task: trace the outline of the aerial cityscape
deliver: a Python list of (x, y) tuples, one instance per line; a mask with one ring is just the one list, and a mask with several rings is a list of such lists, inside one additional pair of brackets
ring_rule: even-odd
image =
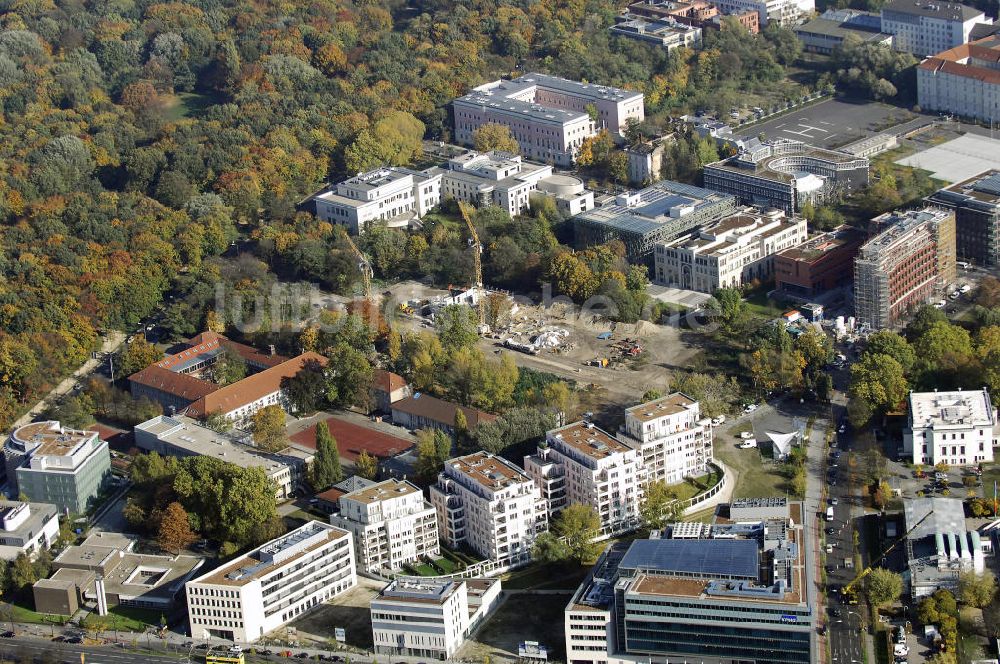
[(291, 660), (371, 664), (1000, 664), (1000, 420), (1000, 35), (999, 0), (735, 0), (363, 1), (359, 0), (7, 2), (0, 10), (0, 442), (0, 664), (253, 664)]

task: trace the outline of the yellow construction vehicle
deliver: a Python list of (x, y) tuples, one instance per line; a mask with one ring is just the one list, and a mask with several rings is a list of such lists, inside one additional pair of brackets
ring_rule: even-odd
[(472, 219), (472, 206), (464, 201), (459, 201), (458, 204), (461, 214), (467, 226), (470, 235), (469, 242), (469, 246), (473, 250), (474, 264), (474, 280), (473, 287), (478, 290), (479, 302), (477, 307), (479, 318), (479, 323), (481, 330), (485, 328), (485, 307), (483, 287), (482, 262), (481, 263), (482, 246)]
[(841, 593), (844, 603), (851, 604), (857, 604), (858, 602), (855, 589), (856, 585), (876, 568), (877, 564), (889, 554), (899, 543), (903, 541), (927, 519), (935, 512), (931, 509), (901, 536), (884, 551), (878, 556), (853, 579), (842, 588)]

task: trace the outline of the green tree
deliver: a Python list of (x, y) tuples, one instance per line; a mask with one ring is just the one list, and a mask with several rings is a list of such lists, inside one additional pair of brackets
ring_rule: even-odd
[(564, 508), (558, 515), (553, 526), (553, 532), (565, 542), (570, 552), (570, 557), (578, 563), (583, 564), (594, 557), (596, 549), (594, 541), (600, 534), (600, 519), (597, 513), (592, 507), (580, 504), (571, 504)]
[(898, 361), (891, 356), (879, 354), (865, 354), (860, 362), (851, 366), (850, 397), (864, 399), (874, 408), (885, 412), (898, 406), (907, 395), (909, 387), (903, 368)]
[(366, 451), (362, 450), (355, 461), (355, 473), (366, 479), (375, 480), (377, 476), (378, 468), (378, 463), (377, 459)]
[(943, 311), (931, 305), (922, 305), (914, 314), (906, 328), (906, 336), (912, 343), (920, 337), (934, 324), (940, 322), (947, 322), (947, 317)]
[(608, 160), (608, 175), (615, 183), (622, 184), (628, 182), (628, 156), (622, 151), (616, 150), (611, 153)]
[(749, 311), (740, 291), (734, 288), (719, 288), (713, 294), (722, 328), (727, 333), (734, 334), (742, 331), (749, 315)]
[(415, 472), (422, 481), (428, 484), (432, 483), (451, 454), (452, 441), (448, 435), (439, 429), (423, 429), (417, 432)]
[(8, 567), (8, 578), (10, 587), (16, 592), (21, 592), (28, 588), (38, 580), (37, 571), (30, 558), (25, 553), (20, 553)]
[(991, 604), (996, 593), (997, 587), (996, 577), (989, 571), (978, 573), (970, 571), (959, 574), (959, 580), (958, 595), (961, 603), (981, 609)]
[(163, 353), (150, 343), (143, 336), (138, 335), (131, 340), (120, 353), (116, 367), (116, 373), (118, 377), (130, 375), (141, 370), (163, 358)]
[(476, 150), (480, 152), (486, 152), (496, 150), (516, 154), (520, 154), (520, 147), (517, 141), (513, 136), (508, 126), (497, 123), (486, 123), (473, 131), (473, 143)]
[(645, 526), (651, 530), (661, 530), (666, 524), (678, 521), (684, 513), (684, 504), (678, 500), (677, 492), (662, 481), (654, 481), (646, 485), (639, 509), (639, 514)]
[(374, 369), (366, 354), (360, 350), (341, 342), (329, 352), (330, 361), (324, 373), (326, 381), (326, 400), (331, 404), (342, 407), (354, 406), (367, 411), (371, 408), (371, 390), (374, 377)]
[(246, 377), (248, 373), (248, 368), (245, 360), (240, 354), (229, 348), (224, 347), (222, 352), (216, 361), (212, 368), (212, 376), (215, 382), (221, 385), (229, 385), (239, 381)]
[(321, 491), (338, 482), (343, 481), (343, 472), (337, 442), (330, 433), (327, 423), (323, 421), (316, 426), (316, 454), (312, 467), (312, 486), (317, 491)]
[(892, 357), (901, 365), (906, 373), (912, 367), (915, 359), (914, 351), (904, 337), (895, 331), (887, 330), (881, 330), (869, 336), (864, 353), (876, 355), (880, 354)]
[(866, 592), (869, 602), (876, 608), (880, 608), (897, 600), (902, 593), (903, 585), (901, 575), (883, 568), (875, 568), (866, 578)]
[(448, 352), (453, 352), (459, 349), (468, 348), (477, 343), (479, 337), (477, 329), (478, 319), (476, 312), (470, 307), (457, 304), (446, 306), (435, 315), (435, 325), (441, 345)]
[(554, 565), (566, 562), (570, 556), (570, 550), (566, 543), (561, 539), (551, 532), (543, 532), (535, 540), (532, 547), (532, 558), (536, 561), (546, 564)]
[(255, 445), (266, 452), (276, 452), (287, 447), (287, 437), (285, 427), (285, 412), (279, 405), (268, 405), (257, 411), (252, 418), (252, 429)]

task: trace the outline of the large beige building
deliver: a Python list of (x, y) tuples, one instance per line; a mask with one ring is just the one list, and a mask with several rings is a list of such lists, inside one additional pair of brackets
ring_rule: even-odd
[(434, 509), (424, 498), (420, 488), (405, 480), (390, 479), (346, 494), (339, 498), (339, 511), (331, 515), (330, 523), (352, 533), (358, 567), (373, 572), (398, 569), (407, 563), (417, 562), (424, 556), (438, 557), (439, 553), (437, 522)]
[(547, 509), (538, 487), (522, 470), (502, 458), (481, 451), (447, 461), (435, 484), (430, 489), (431, 502), (437, 511), (438, 525), (442, 540), (451, 548), (465, 544), (481, 555), (503, 565), (519, 565), (530, 560), (532, 546), (536, 537), (547, 530)]
[(700, 403), (681, 393), (674, 393), (656, 400), (632, 407), (625, 411), (626, 418), (620, 434), (621, 438), (641, 451), (647, 482), (662, 481), (668, 484), (679, 483), (687, 477), (698, 477), (710, 471), (708, 465), (713, 459), (713, 437), (711, 423), (701, 419)]
[[(602, 534), (614, 534), (634, 530), (639, 522), (639, 504), (646, 475), (640, 452), (588, 422), (577, 422), (547, 432), (545, 444), (540, 445), (535, 455), (525, 457), (525, 470), (546, 493), (550, 514), (554, 514), (569, 505), (580, 504), (592, 507), (600, 517)], [(557, 478), (561, 478), (562, 491), (553, 491), (560, 485)]]
[(755, 281), (768, 281), (774, 274), (774, 254), (803, 243), (807, 236), (807, 222), (804, 218), (788, 217), (780, 210), (774, 209), (763, 212), (747, 209), (671, 242), (659, 244), (654, 251), (655, 263), (654, 281), (660, 284), (709, 293), (723, 287), (738, 288)]
[[(531, 73), (509, 81), (499, 80), (477, 87), (470, 93), (454, 100), (455, 140), (461, 144), (472, 145), (474, 131), (485, 124), (495, 123), (507, 126), (518, 143), (522, 155), (528, 158), (561, 166), (572, 166), (581, 143), (604, 128), (613, 134), (619, 134), (630, 117), (641, 122), (644, 118), (643, 94), (590, 83), (582, 83), (540, 73)], [(587, 108), (597, 111), (593, 119)]]
[(187, 583), (186, 590), (191, 635), (195, 638), (220, 638), (240, 642), (253, 642), (316, 606), (341, 594), (357, 584), (351, 536), (348, 532), (322, 522), (310, 521), (300, 527)]
[(1000, 120), (1000, 36), (993, 35), (970, 43), (963, 43), (925, 59), (917, 68), (917, 82), (918, 102), (923, 110), (950, 113), (961, 117), (993, 122)]

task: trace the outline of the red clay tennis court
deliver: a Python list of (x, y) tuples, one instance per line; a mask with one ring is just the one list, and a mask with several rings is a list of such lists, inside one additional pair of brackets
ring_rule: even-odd
[[(405, 451), (414, 446), (414, 440), (395, 436), (361, 426), (336, 418), (331, 417), (326, 420), (330, 432), (337, 442), (340, 456), (353, 462), (363, 450), (378, 458), (389, 458)], [(311, 449), (316, 448), (316, 427), (312, 426), (291, 436), (291, 440), (294, 444)]]

